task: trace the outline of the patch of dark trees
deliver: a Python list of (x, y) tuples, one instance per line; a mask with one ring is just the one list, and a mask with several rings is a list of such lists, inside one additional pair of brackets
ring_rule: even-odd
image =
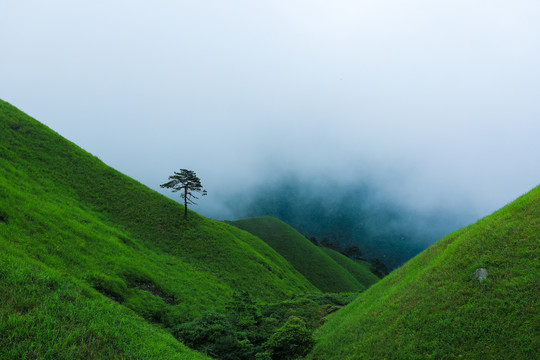
[(307, 237), (314, 245), (328, 248), (340, 253), (345, 256), (353, 260), (358, 261), (364, 261), (370, 263), (370, 270), (377, 276), (381, 278), (389, 274), (389, 270), (387, 266), (378, 258), (372, 258), (368, 260), (363, 258), (361, 249), (356, 245), (348, 245), (344, 247), (337, 241), (331, 240), (325, 237), (319, 241), (315, 236)]
[(227, 305), (225, 311), (207, 311), (191, 321), (172, 327), (171, 331), (174, 336), (193, 349), (197, 350), (213, 358), (225, 360), (289, 360), (301, 358), (309, 352), (315, 344), (315, 340), (312, 334), (314, 330), (324, 323), (324, 317), (352, 301), (356, 295), (344, 294), (311, 294), (272, 304), (261, 304), (257, 302), (245, 291), (234, 295), (232, 300)]

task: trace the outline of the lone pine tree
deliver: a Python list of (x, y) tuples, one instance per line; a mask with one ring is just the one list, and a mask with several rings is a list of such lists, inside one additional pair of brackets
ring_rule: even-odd
[(183, 197), (184, 201), (185, 210), (184, 215), (184, 219), (187, 219), (188, 213), (188, 204), (197, 205), (192, 199), (199, 199), (194, 194), (195, 192), (200, 193), (204, 196), (207, 195), (207, 191), (203, 189), (200, 180), (194, 171), (185, 169), (181, 169), (180, 172), (174, 172), (174, 175), (169, 176), (169, 180), (166, 184), (161, 184), (160, 187), (164, 188), (168, 188), (172, 189), (172, 192), (182, 191), (181, 196)]

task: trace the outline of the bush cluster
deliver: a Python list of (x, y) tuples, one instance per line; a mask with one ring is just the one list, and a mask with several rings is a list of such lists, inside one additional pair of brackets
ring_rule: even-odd
[(328, 309), (336, 309), (351, 301), (355, 295), (347, 294), (313, 294), (273, 304), (257, 304), (247, 292), (235, 293), (232, 301), (228, 303), (225, 313), (210, 311), (204, 313), (192, 321), (181, 324), (173, 328), (173, 335), (190, 347), (212, 357), (227, 360), (241, 360), (256, 359), (260, 360), (289, 359), (296, 359), (305, 355), (313, 348), (315, 341), (312, 334), (314, 329), (322, 325)]

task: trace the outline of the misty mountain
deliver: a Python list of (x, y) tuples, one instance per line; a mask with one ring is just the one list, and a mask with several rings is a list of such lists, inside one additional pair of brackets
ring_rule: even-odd
[(342, 245), (358, 245), (366, 258), (379, 258), (391, 268), (395, 268), (415, 255), (443, 236), (477, 219), (470, 213), (448, 209), (442, 203), (437, 209), (421, 210), (402, 204), (396, 199), (390, 198), (375, 184), (360, 180), (355, 183), (342, 183), (336, 180), (307, 179), (294, 175), (287, 175), (272, 183), (261, 185), (240, 200), (236, 197), (229, 199), (227, 204), (235, 219), (268, 215), (276, 217), (289, 224), (308, 237), (314, 236), (320, 240), (325, 237)]

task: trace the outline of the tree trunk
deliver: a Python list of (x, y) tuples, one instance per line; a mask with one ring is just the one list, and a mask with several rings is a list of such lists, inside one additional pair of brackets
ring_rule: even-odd
[(188, 214), (187, 209), (187, 200), (188, 192), (187, 185), (184, 189), (184, 198), (185, 206), (184, 219), (187, 219)]

